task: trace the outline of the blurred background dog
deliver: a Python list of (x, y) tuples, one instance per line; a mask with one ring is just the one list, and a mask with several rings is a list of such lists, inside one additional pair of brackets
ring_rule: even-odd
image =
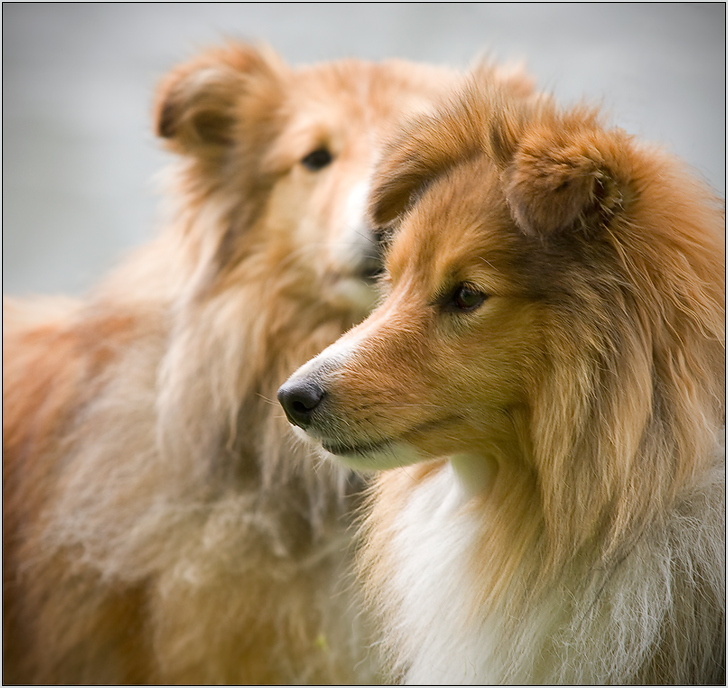
[(383, 140), (401, 118), (432, 109), (459, 80), (453, 71), (399, 61), (374, 64), (351, 60), (294, 70), (269, 50), (234, 43), (207, 52), (172, 71), (160, 84), (155, 111), (155, 130), (178, 159), (167, 180), (173, 205), (166, 230), (126, 262), (88, 298), (7, 300), (3, 308), (4, 678), (22, 683), (371, 683), (377, 666), (367, 653), (371, 639), (348, 574), (352, 547), (348, 523), (362, 483), (348, 471), (316, 464), (309, 450), (295, 444), (274, 397), (280, 381), (366, 314), (374, 299), (371, 282), (380, 267), (379, 244), (364, 215), (368, 180)]

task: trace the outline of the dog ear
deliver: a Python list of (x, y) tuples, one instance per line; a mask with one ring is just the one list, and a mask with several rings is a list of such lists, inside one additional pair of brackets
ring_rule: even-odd
[(158, 89), (155, 108), (156, 133), (168, 141), (169, 146), (177, 152), (205, 157), (219, 153), (235, 140), (236, 127), (243, 116), (244, 101), (256, 101), (259, 115), (273, 112), (281, 91), (280, 86), (285, 67), (270, 49), (232, 43), (224, 47), (212, 50), (175, 69), (163, 79)]
[(523, 232), (530, 235), (549, 235), (575, 228), (594, 228), (608, 221), (621, 206), (626, 185), (624, 178), (624, 150), (629, 148), (628, 137), (620, 132), (608, 132), (601, 127), (594, 111), (577, 109), (565, 115), (559, 114), (547, 106), (530, 121), (515, 129), (500, 117), (494, 119), (489, 131), (490, 154), (500, 168), (506, 198), (514, 220)]
[[(520, 66), (502, 67), (485, 61), (474, 67), (455, 98), (440, 104), (437, 114), (417, 119), (405, 126), (396, 140), (388, 147), (376, 172), (370, 202), (370, 212), (375, 226), (386, 227), (395, 222), (434, 179), (453, 166), (483, 152), (483, 136), (493, 122), (495, 112), (501, 113), (500, 125), (506, 129), (520, 124), (518, 106), (530, 107), (544, 97), (535, 93), (533, 80)], [(510, 159), (513, 151), (502, 150), (501, 154)], [(513, 132), (509, 132), (510, 139), (515, 139)], [(503, 144), (509, 139), (504, 135)]]
[(375, 227), (385, 228), (393, 224), (404, 213), (431, 182), (450, 167), (474, 154), (478, 148), (479, 135), (471, 120), (460, 116), (460, 107), (445, 106), (437, 116), (425, 116), (411, 122), (402, 129), (399, 135), (385, 150), (373, 180), (369, 212)]

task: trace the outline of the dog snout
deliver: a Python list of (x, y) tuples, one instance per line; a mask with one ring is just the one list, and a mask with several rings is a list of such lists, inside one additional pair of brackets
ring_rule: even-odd
[(289, 380), (280, 387), (277, 394), (278, 401), (282, 406), (289, 421), (293, 424), (305, 429), (311, 425), (314, 412), (320, 405), (325, 396), (325, 390), (314, 381), (306, 378), (302, 380)]

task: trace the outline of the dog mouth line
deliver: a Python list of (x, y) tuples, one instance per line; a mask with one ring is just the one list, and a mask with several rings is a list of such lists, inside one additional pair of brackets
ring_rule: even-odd
[(384, 272), (384, 266), (379, 262), (365, 263), (352, 268), (348, 271), (343, 271), (334, 276), (334, 279), (345, 280), (349, 279), (359, 280), (367, 284), (376, 284)]
[(387, 439), (378, 442), (368, 443), (357, 445), (333, 444), (323, 441), (322, 446), (326, 451), (332, 454), (342, 456), (365, 456), (382, 451), (393, 446), (397, 440)]
[(357, 444), (348, 444), (331, 442), (326, 440), (321, 440), (322, 447), (331, 454), (342, 456), (357, 456), (364, 457), (373, 454), (393, 449), (398, 444), (406, 443), (414, 435), (449, 424), (461, 419), (461, 415), (453, 414), (444, 418), (429, 421), (419, 424), (395, 437), (372, 441), (368, 441)]

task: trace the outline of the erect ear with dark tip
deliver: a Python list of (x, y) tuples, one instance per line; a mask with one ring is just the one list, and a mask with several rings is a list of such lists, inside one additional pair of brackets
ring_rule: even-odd
[(213, 154), (231, 143), (237, 121), (240, 116), (239, 107), (242, 97), (260, 90), (266, 83), (269, 90), (275, 87), (282, 65), (270, 51), (239, 44), (231, 44), (221, 48), (212, 50), (178, 67), (165, 77), (158, 88), (155, 109), (156, 134), (168, 141), (173, 148), (179, 152), (202, 155)]
[(617, 167), (618, 145), (614, 136), (598, 127), (592, 114), (587, 114), (583, 117), (577, 114), (568, 119), (546, 117), (525, 133), (510, 161), (502, 171), (504, 190), (514, 220), (525, 233), (533, 235), (556, 233), (573, 227), (592, 228), (598, 226), (614, 213), (623, 200), (616, 171)]

